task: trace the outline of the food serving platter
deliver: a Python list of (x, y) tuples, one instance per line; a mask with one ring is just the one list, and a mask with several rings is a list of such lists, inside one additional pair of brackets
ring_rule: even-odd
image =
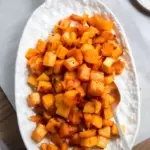
[[(30, 121), (29, 117), (35, 113), (29, 108), (26, 101), (27, 97), (31, 92), (31, 90), (27, 83), (28, 70), (26, 64), (25, 54), (28, 48), (34, 47), (38, 39), (42, 39), (46, 40), (54, 25), (62, 18), (68, 16), (73, 13), (80, 14), (86, 13), (90, 14), (99, 13), (103, 15), (109, 19), (114, 23), (115, 27), (115, 32), (118, 40), (123, 48), (124, 52), (122, 59), (126, 64), (125, 70), (121, 76), (116, 77), (115, 81), (117, 84), (121, 93), (121, 102), (117, 109), (117, 113), (119, 118), (120, 124), (123, 124), (126, 128), (125, 135), (128, 142), (131, 147), (133, 146), (137, 133), (139, 126), (140, 102), (139, 89), (134, 61), (132, 55), (131, 49), (128, 43), (127, 38), (123, 29), (121, 25), (115, 16), (107, 6), (98, 0), (91, 1), (89, 0), (78, 0), (74, 1), (70, 0), (58, 0), (56, 1), (48, 0), (35, 10), (27, 23), (20, 41), (19, 49), (18, 50), (16, 63), (15, 82), (15, 98), (17, 114), (18, 121), (19, 127), (22, 137), (27, 149), (38, 150), (38, 145), (31, 138), (31, 134), (35, 127), (35, 124)], [(121, 150), (122, 146), (121, 139), (111, 140), (107, 148), (109, 150), (115, 150), (113, 149)]]

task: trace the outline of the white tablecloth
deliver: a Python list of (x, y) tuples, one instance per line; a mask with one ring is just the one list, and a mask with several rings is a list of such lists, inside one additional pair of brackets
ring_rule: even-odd
[[(150, 86), (150, 54), (150, 13), (145, 15), (136, 9), (131, 3), (131, 2), (135, 0), (103, 0), (108, 5), (118, 18), (122, 24), (124, 28), (131, 46), (136, 65), (141, 89), (141, 123), (138, 136), (137, 137), (136, 143), (140, 142), (150, 136), (150, 121), (149, 117), (150, 111), (150, 96), (149, 92)], [(44, 0), (0, 0), (0, 59), (0, 85), (6, 94), (11, 103), (15, 108), (14, 93), (14, 76), (15, 62), (19, 41), (23, 31), (23, 29), (29, 17), (36, 7), (43, 3)], [(23, 91), (23, 86), (22, 89)]]

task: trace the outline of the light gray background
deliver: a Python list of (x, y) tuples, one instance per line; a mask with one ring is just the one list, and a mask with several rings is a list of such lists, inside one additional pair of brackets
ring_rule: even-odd
[[(149, 137), (150, 137), (150, 13), (144, 14), (134, 7), (134, 0), (103, 0), (110, 8), (115, 14), (120, 21), (124, 28), (128, 38), (130, 46), (131, 46), (136, 66), (140, 84), (141, 90), (141, 123), (136, 141), (136, 143), (140, 142)], [(15, 108), (14, 93), (14, 74), (16, 54), (17, 53), (19, 41), (26, 23), (31, 14), (38, 6), (44, 2), (44, 0), (0, 0), (0, 85), (3, 89), (11, 103)], [(23, 86), (22, 89), (23, 91)]]

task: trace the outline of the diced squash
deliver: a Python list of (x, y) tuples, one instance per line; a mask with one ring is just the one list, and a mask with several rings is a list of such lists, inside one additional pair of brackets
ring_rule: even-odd
[(98, 138), (97, 142), (97, 146), (104, 149), (105, 148), (106, 148), (109, 141), (108, 139), (102, 136), (98, 136), (97, 138)]
[(103, 82), (99, 80), (91, 80), (88, 86), (88, 93), (93, 96), (101, 96), (102, 92), (103, 94), (104, 88), (104, 82)]
[(124, 51), (120, 48), (116, 48), (112, 53), (112, 57), (115, 59), (117, 59), (123, 52)]
[(113, 64), (115, 61), (113, 58), (107, 57), (106, 58), (104, 61), (102, 65), (102, 69), (105, 73), (110, 74), (113, 72), (113, 67), (112, 69)]
[(64, 94), (62, 93), (58, 94), (57, 93), (54, 97), (55, 101), (55, 105), (58, 109), (59, 105), (63, 104), (62, 103), (64, 98)]
[(47, 69), (44, 73), (49, 76), (53, 74), (53, 67), (51, 67)]
[(56, 130), (60, 125), (60, 124), (56, 119), (52, 118), (51, 118), (47, 124), (46, 127), (47, 131), (51, 132), (52, 133), (56, 133), (58, 131)]
[(103, 100), (107, 100), (106, 99), (108, 100), (110, 105), (111, 105), (116, 102), (115, 98), (109, 94), (107, 94), (103, 96)]
[(95, 108), (95, 113), (98, 114), (99, 114), (99, 113), (101, 109), (101, 102), (96, 99), (92, 99), (92, 103), (94, 104)]
[(102, 124), (104, 127), (109, 126), (111, 127), (113, 125), (113, 121), (109, 120), (104, 120), (106, 119), (102, 120)]
[(45, 81), (39, 81), (37, 89), (37, 91), (47, 93), (51, 91), (52, 87), (52, 86), (51, 82)]
[(55, 133), (55, 135), (54, 133), (52, 137), (51, 135), (51, 141), (56, 145), (60, 147), (61, 147), (61, 146), (64, 142), (64, 140), (60, 138), (59, 134), (57, 133)]
[(111, 129), (112, 132), (111, 132), (113, 136), (119, 136), (119, 132), (116, 124), (114, 123), (112, 127), (112, 131)]
[(102, 128), (98, 130), (98, 134), (101, 136), (108, 138), (112, 137), (111, 136), (111, 127), (107, 126), (107, 127)]
[(59, 148), (55, 145), (50, 144), (49, 143), (48, 148), (47, 150), (59, 150)]
[(36, 79), (37, 79), (37, 76), (33, 74), (32, 74), (28, 76), (28, 82), (31, 86), (36, 87), (37, 87), (38, 83)]
[(85, 96), (85, 92), (82, 86), (81, 85), (77, 87), (76, 86), (76, 91), (81, 95), (79, 96), (84, 97)]
[(77, 75), (80, 80), (83, 81), (88, 81), (90, 78), (91, 67), (90, 69), (86, 64), (82, 64), (82, 65), (78, 67), (78, 71)]
[(97, 136), (92, 136), (94, 137), (85, 138), (81, 139), (80, 144), (81, 146), (86, 147), (93, 147), (97, 145), (98, 140)]
[(110, 107), (106, 108), (104, 110), (104, 117), (105, 119), (109, 119), (113, 117), (113, 115), (112, 108)]
[(64, 100), (63, 100), (65, 105), (68, 107), (72, 107), (76, 105), (77, 103), (77, 94), (78, 94), (76, 90), (69, 90), (71, 91), (66, 91), (64, 95)]
[(37, 116), (30, 116), (30, 119), (32, 122), (39, 123), (41, 122), (42, 118), (40, 115), (35, 115)]
[(97, 64), (99, 60), (99, 52), (95, 49), (91, 50), (87, 50), (84, 52), (83, 53), (84, 58), (85, 62), (92, 64)]
[(65, 72), (64, 76), (64, 80), (66, 80), (75, 79), (77, 76), (76, 72)]
[(97, 128), (101, 128), (102, 126), (102, 120), (101, 116), (97, 115), (92, 115), (92, 120), (91, 124)]
[(87, 93), (88, 87), (88, 82), (82, 82), (81, 86), (83, 87), (85, 93)]
[(103, 37), (101, 36), (97, 36), (99, 37), (95, 37), (93, 40), (93, 43), (96, 44), (100, 44), (105, 42), (107, 40)]
[(115, 35), (110, 31), (103, 31), (101, 34), (101, 36), (107, 40), (114, 40), (115, 39)]
[(107, 20), (100, 15), (98, 14), (96, 14), (92, 17), (94, 17), (95, 24), (94, 22), (95, 27), (96, 27), (100, 30), (105, 30), (109, 31), (113, 29), (113, 23), (111, 21)]
[(104, 108), (106, 108), (110, 107), (110, 103), (109, 98), (110, 98), (112, 97), (108, 94), (106, 94), (102, 96), (102, 103)]
[(68, 150), (69, 146), (67, 143), (63, 143), (61, 146), (60, 150)]
[(74, 57), (71, 57), (69, 58), (64, 61), (64, 65), (69, 71), (73, 71), (74, 70), (78, 67), (79, 63), (77, 61)]
[(109, 42), (105, 42), (102, 46), (102, 51), (101, 49), (102, 55), (103, 56), (111, 57), (114, 50), (114, 48), (113, 44)]
[(60, 45), (57, 50), (56, 52), (56, 56), (61, 59), (64, 59), (67, 54), (68, 50), (68, 49), (61, 45)]
[(54, 41), (56, 42), (48, 43), (47, 47), (47, 51), (50, 51), (55, 52), (53, 51), (57, 52), (56, 51), (60, 45), (62, 45), (61, 41)]
[(95, 111), (95, 107), (94, 103), (90, 102), (87, 102), (84, 107), (83, 112), (86, 113), (94, 113)]
[(48, 144), (46, 143), (42, 143), (40, 146), (40, 150), (47, 150), (48, 148)]
[(76, 79), (73, 79), (65, 80), (63, 85), (65, 90), (71, 90), (76, 88), (80, 86), (80, 81), (79, 80), (75, 78)]
[(91, 44), (83, 44), (81, 47), (81, 52), (83, 53), (89, 51), (93, 51), (94, 50), (94, 46)]
[(103, 60), (102, 57), (99, 57), (98, 63), (97, 64), (93, 64), (92, 69), (92, 70), (99, 71), (102, 65)]
[(57, 74), (62, 72), (63, 68), (64, 60), (56, 60), (54, 67), (54, 73)]
[(47, 132), (46, 127), (43, 125), (41, 124), (40, 123), (32, 133), (32, 136), (31, 136), (34, 141), (39, 142), (46, 136)]
[(77, 132), (78, 128), (76, 126), (72, 126), (65, 123), (66, 124), (62, 124), (60, 128), (60, 137), (69, 137), (73, 135), (73, 134)]
[(69, 119), (69, 122), (75, 125), (77, 125), (81, 123), (82, 113), (80, 110), (76, 109), (72, 109), (69, 114), (68, 121)]
[(51, 94), (46, 94), (48, 95), (44, 95), (42, 98), (43, 105), (46, 110), (47, 110), (53, 106), (54, 104), (54, 96)]
[(104, 81), (105, 85), (107, 85), (113, 82), (114, 78), (114, 76), (113, 75), (109, 75), (104, 77)]
[(56, 34), (49, 35), (48, 40), (49, 43), (53, 43), (57, 41), (60, 41), (61, 37), (62, 36), (58, 33), (54, 33)]
[(102, 95), (108, 94), (112, 91), (111, 90), (109, 85), (105, 85), (104, 88), (103, 94)]
[(77, 60), (79, 64), (82, 64), (83, 62), (83, 56), (81, 52), (81, 50), (77, 49), (71, 49), (73, 50), (69, 50), (67, 54), (67, 57), (73, 57)]
[(44, 73), (42, 73), (37, 79), (37, 81), (49, 81), (50, 80), (49, 76)]
[(125, 63), (123, 61), (119, 60), (113, 64), (113, 66), (114, 72), (118, 75), (122, 73), (124, 68), (125, 68)]
[(35, 92), (33, 93), (32, 93), (29, 95), (27, 100), (29, 108), (30, 107), (34, 107), (40, 104), (41, 102), (40, 94), (36, 92)]
[(46, 49), (47, 43), (47, 42), (42, 40), (38, 40), (37, 45), (36, 47), (39, 52), (44, 53)]
[(56, 59), (56, 54), (54, 54), (54, 52), (49, 51), (47, 52), (46, 52), (44, 56), (43, 63), (44, 66), (53, 67), (55, 65)]
[(28, 60), (29, 59), (34, 56), (38, 54), (37, 53), (36, 49), (30, 48), (29, 48), (25, 56)]
[(94, 129), (90, 129), (92, 130), (84, 130), (86, 131), (79, 132), (79, 136), (82, 138), (87, 138), (92, 137), (96, 135), (96, 130)]
[(101, 80), (103, 83), (104, 79), (104, 73), (103, 72), (91, 70), (90, 79), (91, 80)]

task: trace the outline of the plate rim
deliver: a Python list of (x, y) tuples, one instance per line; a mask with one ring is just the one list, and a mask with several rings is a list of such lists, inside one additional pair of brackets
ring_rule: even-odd
[[(135, 63), (132, 53), (131, 48), (128, 41), (125, 31), (120, 22), (116, 16), (108, 6), (101, 0), (97, 0), (113, 17), (115, 21), (119, 26), (121, 32), (124, 38), (125, 43), (128, 50), (128, 52), (131, 58), (131, 62), (133, 66), (133, 71), (135, 74), (136, 87), (138, 100), (138, 109), (137, 118), (138, 118), (136, 130), (134, 136), (134, 137), (131, 143), (131, 147), (133, 147), (135, 143), (135, 139), (136, 140), (140, 125), (140, 116), (141, 108), (140, 110), (141, 103), (139, 85), (139, 81), (137, 75), (136, 66), (135, 68)], [(23, 130), (21, 129), (21, 125), (19, 120), (20, 116), (19, 118), (19, 113), (17, 105), (17, 96), (16, 91), (17, 79), (16, 75), (17, 77), (17, 67), (18, 67), (17, 63), (19, 58), (18, 56), (20, 51), (21, 43), (22, 40), (27, 27), (31, 20), (33, 15), (36, 14), (39, 9), (46, 4), (46, 0), (45, 2), (36, 8), (30, 16), (23, 30), (22, 35), (20, 39), (20, 40), (17, 53), (16, 57), (15, 70), (15, 83), (14, 85), (15, 89), (14, 87), (15, 91), (14, 89), (15, 95), (15, 103), (16, 109), (17, 121), (20, 133), (26, 148), (30, 148), (28, 146), (28, 144), (24, 137)], [(49, 1), (53, 1), (51, 0), (47, 0), (47, 2)]]

